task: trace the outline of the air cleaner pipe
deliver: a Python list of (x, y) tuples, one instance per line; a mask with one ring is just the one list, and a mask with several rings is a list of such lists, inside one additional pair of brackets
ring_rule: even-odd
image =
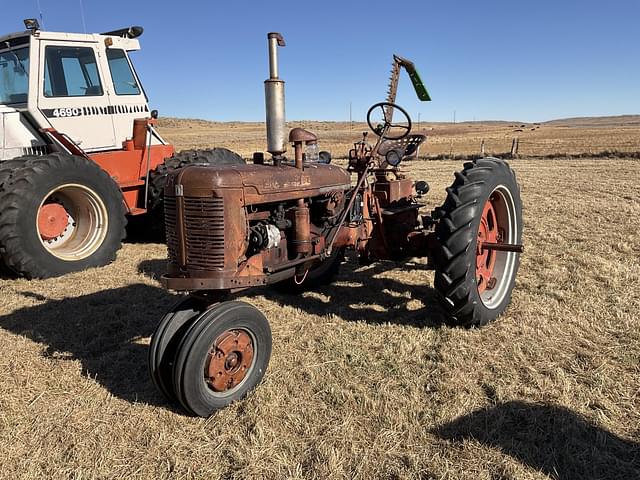
[(278, 47), (284, 47), (285, 43), (284, 39), (280, 33), (272, 32), (268, 34), (269, 58), (269, 68), (270, 78), (265, 81), (265, 96), (266, 118), (267, 142), (267, 151), (275, 157), (279, 157), (285, 152), (287, 148), (285, 132), (285, 82), (279, 78), (278, 65)]

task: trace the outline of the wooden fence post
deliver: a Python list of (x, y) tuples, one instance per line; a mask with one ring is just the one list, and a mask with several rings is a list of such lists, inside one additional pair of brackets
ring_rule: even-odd
[(480, 149), (480, 155), (484, 157), (485, 155), (485, 141), (486, 140), (482, 139)]
[(511, 151), (510, 156), (511, 154), (511, 158), (515, 158), (517, 156), (518, 148), (518, 138), (516, 137), (514, 137), (512, 141)]

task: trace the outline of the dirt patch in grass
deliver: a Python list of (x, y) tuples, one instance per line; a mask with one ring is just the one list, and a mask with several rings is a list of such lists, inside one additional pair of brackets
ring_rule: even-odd
[[(272, 322), (274, 352), (264, 382), (246, 399), (206, 420), (187, 416), (169, 406), (153, 388), (146, 371), (147, 346), (152, 330), (175, 297), (162, 289), (156, 279), (163, 268), (165, 249), (161, 244), (126, 244), (113, 265), (44, 281), (0, 279), (0, 478), (447, 478), (451, 479), (640, 478), (640, 188), (640, 162), (631, 159), (527, 160), (512, 160), (523, 190), (526, 248), (511, 307), (501, 319), (482, 330), (465, 330), (445, 327), (424, 259), (361, 266), (345, 263), (335, 284), (296, 297), (265, 289), (243, 298), (260, 308)], [(407, 162), (409, 172), (431, 184), (430, 207), (440, 203), (460, 161)]]

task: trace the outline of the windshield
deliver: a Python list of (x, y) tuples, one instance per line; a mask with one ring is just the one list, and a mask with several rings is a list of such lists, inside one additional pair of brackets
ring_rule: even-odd
[(0, 104), (26, 103), (28, 95), (29, 48), (27, 47), (6, 51), (0, 53)]

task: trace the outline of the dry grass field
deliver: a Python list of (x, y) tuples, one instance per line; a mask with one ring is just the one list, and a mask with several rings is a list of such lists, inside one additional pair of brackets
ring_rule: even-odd
[[(365, 267), (346, 262), (335, 284), (294, 297), (263, 288), (243, 298), (260, 308), (272, 322), (274, 351), (264, 382), (246, 399), (206, 420), (189, 417), (167, 404), (148, 379), (146, 359), (149, 336), (175, 296), (161, 288), (157, 280), (164, 267), (165, 248), (158, 244), (126, 243), (113, 265), (51, 280), (0, 279), (0, 478), (117, 478), (518, 479), (640, 479), (640, 160), (620, 158), (565, 160), (518, 159), (511, 161), (523, 190), (526, 247), (511, 307), (501, 319), (481, 330), (466, 330), (446, 327), (423, 258), (404, 263), (385, 262)], [(219, 126), (166, 120), (162, 132), (180, 147), (225, 145), (247, 154), (261, 146), (257, 129), (241, 124)], [(431, 183), (430, 206), (440, 203), (461, 161), (418, 161), (406, 163), (408, 172)], [(332, 146), (347, 145), (345, 130), (313, 123)], [(637, 127), (633, 150), (640, 150)], [(632, 138), (623, 125), (621, 137)]]
[[(637, 153), (640, 149), (640, 114), (614, 117), (583, 118), (559, 120), (537, 124), (525, 124), (518, 122), (506, 122), (422, 123), (414, 126), (414, 131), (426, 133), (428, 137), (427, 146), (421, 147), (420, 156), (424, 158), (445, 156), (449, 157), (479, 155), (481, 142), (485, 141), (485, 154), (501, 154), (510, 151), (513, 139), (519, 138), (519, 155), (536, 157), (559, 154), (576, 155), (586, 154), (598, 155), (604, 152)], [(161, 119), (160, 128), (167, 138), (182, 148), (203, 148), (211, 146), (225, 146), (249, 158), (254, 151), (262, 151), (266, 142), (264, 123), (228, 122), (223, 123), (198, 120), (169, 119)], [(330, 122), (290, 122), (291, 127), (300, 126), (318, 134), (321, 149), (330, 150), (336, 158), (345, 156), (355, 140), (365, 131), (369, 131), (366, 123)]]

